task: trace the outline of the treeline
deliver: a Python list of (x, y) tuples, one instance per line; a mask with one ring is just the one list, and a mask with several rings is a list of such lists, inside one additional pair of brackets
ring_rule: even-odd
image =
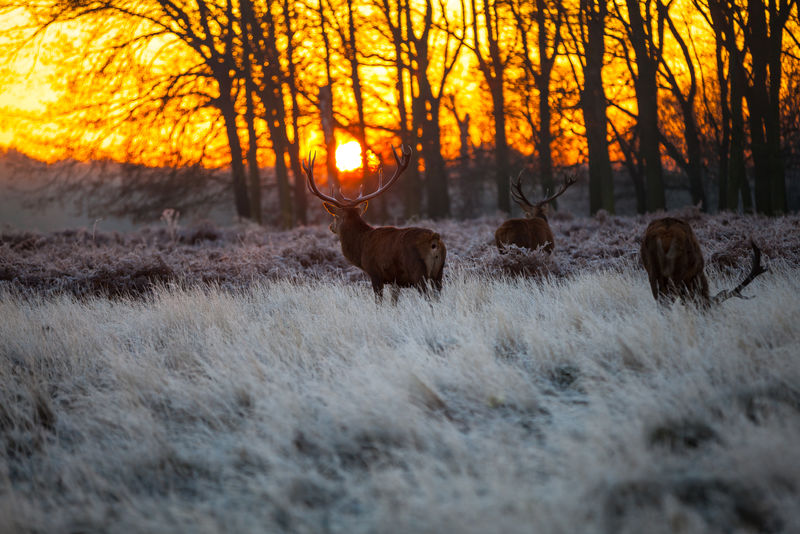
[[(300, 160), (311, 150), (333, 154), (339, 138), (354, 138), (382, 159), (397, 142), (413, 146), (418, 157), (403, 179), (404, 215), (451, 216), (450, 159), (467, 169), (479, 154), (490, 154), (497, 209), (510, 212), (509, 176), (528, 166), (544, 191), (553, 190), (559, 168), (579, 165), (587, 168), (591, 211), (614, 211), (614, 172), (626, 172), (634, 185), (638, 212), (665, 209), (665, 173), (685, 175), (693, 202), (707, 209), (755, 211), (768, 215), (787, 212), (787, 161), (798, 149), (800, 114), (800, 49), (797, 0), (640, 0), (548, 2), (544, 0), (208, 0), (50, 0), (32, 5), (0, 0), (0, 14), (14, 13), (24, 22), (3, 31), (13, 49), (46, 45), (39, 60), (55, 66), (54, 84), (63, 94), (46, 119), (58, 126), (30, 137), (30, 142), (47, 142), (77, 159), (105, 158), (182, 169), (228, 168), (237, 216), (263, 222), (264, 165), (274, 165), (280, 225), (289, 227), (306, 222), (307, 200)], [(327, 178), (333, 184), (340, 179), (332, 156), (327, 158)], [(365, 181), (372, 177), (366, 149), (362, 154)]]

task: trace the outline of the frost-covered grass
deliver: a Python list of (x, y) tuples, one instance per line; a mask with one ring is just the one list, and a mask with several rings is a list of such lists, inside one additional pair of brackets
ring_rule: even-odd
[[(243, 225), (222, 228), (207, 224), (177, 228), (152, 225), (127, 234), (88, 229), (41, 233), (8, 230), (0, 233), (0, 288), (7, 287), (26, 293), (46, 294), (69, 293), (79, 296), (132, 296), (148, 294), (154, 284), (177, 284), (184, 287), (213, 284), (225, 289), (239, 290), (267, 280), (366, 281), (366, 277), (342, 257), (339, 243), (323, 223), (281, 231)], [(446, 272), (466, 272), (491, 276), (515, 275), (563, 277), (602, 270), (619, 270), (637, 261), (640, 243), (647, 224), (656, 216), (616, 217), (601, 213), (592, 218), (576, 218), (567, 213), (556, 213), (550, 220), (555, 236), (555, 251), (549, 259), (542, 254), (514, 253), (499, 256), (494, 244), (494, 232), (504, 219), (496, 216), (470, 220), (418, 221), (417, 225), (432, 228), (440, 233), (447, 246)], [(687, 219), (697, 235), (708, 265), (729, 274), (741, 272), (749, 260), (748, 238), (752, 236), (771, 261), (800, 268), (800, 214), (776, 218), (745, 216), (726, 213), (712, 216), (699, 213), (695, 208), (671, 214)]]
[[(681, 304), (659, 308), (650, 294), (644, 271), (624, 255), (613, 267), (534, 278), (491, 277), (462, 261), (448, 270), (441, 298), (429, 302), (413, 291), (404, 291), (396, 305), (375, 303), (368, 284), (341, 279), (259, 279), (241, 289), (161, 287), (142, 299), (0, 292), (0, 532), (565, 532), (681, 532), (792, 531), (800, 520), (800, 268), (778, 261), (746, 290), (753, 300), (731, 300), (707, 314)], [(710, 271), (712, 290), (733, 285), (729, 274)]]

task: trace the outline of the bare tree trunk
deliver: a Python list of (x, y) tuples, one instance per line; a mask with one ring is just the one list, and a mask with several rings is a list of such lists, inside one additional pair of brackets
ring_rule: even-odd
[(248, 143), (247, 158), (249, 174), (248, 178), (250, 207), (252, 219), (258, 224), (262, 224), (261, 196), (261, 181), (258, 158), (258, 143), (255, 126), (255, 120), (256, 116), (254, 99), (255, 87), (252, 70), (252, 51), (249, 36), (246, 34), (242, 36), (243, 52), (241, 60), (242, 74), (244, 78), (246, 103), (245, 118), (248, 134)]
[(749, 25), (751, 30), (755, 35), (750, 39), (749, 46), (753, 61), (751, 77), (752, 81), (746, 92), (749, 115), (750, 134), (755, 177), (755, 192), (756, 208), (758, 212), (769, 215), (773, 214), (771, 194), (771, 185), (769, 157), (765, 127), (765, 120), (768, 104), (768, 88), (767, 65), (764, 61), (767, 55), (767, 44), (765, 11), (759, 6), (760, 2), (751, 0), (748, 4)]
[(318, 1), (318, 10), (320, 18), (321, 30), (325, 53), (325, 62), (326, 82), (328, 83), (320, 88), (319, 95), (321, 121), (327, 157), (326, 160), (326, 166), (328, 183), (332, 185), (339, 186), (339, 180), (338, 171), (335, 162), (336, 140), (335, 141), (333, 106), (333, 81), (331, 71), (331, 62), (330, 45), (325, 24), (325, 17), (322, 0)]
[(441, 152), (441, 134), (439, 124), (440, 98), (435, 97), (427, 74), (428, 68), (428, 31), (432, 24), (431, 8), (429, 3), (426, 13), (425, 22), (425, 29), (420, 37), (412, 37), (417, 51), (415, 58), (419, 67), (419, 74), (417, 78), (417, 84), (419, 88), (421, 131), (422, 154), (425, 162), (425, 179), (428, 203), (427, 208), (428, 216), (433, 219), (449, 217), (450, 213), (450, 206), (445, 165)]
[(585, 53), (585, 63), (583, 67), (584, 85), (582, 89), (580, 102), (583, 113), (587, 136), (590, 204), (590, 212), (593, 216), (601, 208), (613, 214), (615, 212), (613, 174), (609, 157), (607, 103), (602, 76), (605, 52), (605, 36), (606, 18), (608, 14), (606, 0), (581, 0), (580, 6), (582, 18), (586, 27), (586, 40), (583, 46)]
[(715, 35), (715, 50), (717, 73), (717, 80), (719, 87), (719, 101), (721, 116), (721, 138), (718, 145), (718, 211), (724, 211), (730, 208), (728, 197), (730, 165), (731, 127), (731, 114), (729, 101), (730, 95), (728, 88), (730, 73), (726, 74), (723, 56), (724, 48), (722, 31), (714, 21), (712, 15), (712, 24)]
[[(416, 147), (415, 136), (413, 132), (413, 124), (409, 127), (409, 117), (413, 123), (415, 118), (412, 110), (411, 118), (406, 103), (407, 97), (405, 79), (406, 72), (411, 76), (410, 68), (404, 59), (405, 54), (403, 48), (408, 42), (405, 36), (409, 31), (404, 31), (403, 21), (410, 8), (407, 0), (399, 0), (394, 11), (389, 0), (381, 0), (384, 15), (391, 32), (395, 55), (397, 102), (400, 122), (399, 134), (403, 145)], [(409, 165), (402, 186), (404, 202), (404, 215), (406, 219), (419, 216), (421, 212), (421, 179), (417, 159)], [(393, 10), (396, 18), (392, 19)]]
[(629, 37), (635, 53), (637, 70), (634, 83), (638, 110), (639, 156), (644, 168), (646, 189), (646, 209), (651, 212), (666, 209), (665, 195), (658, 129), (658, 87), (656, 79), (658, 63), (660, 62), (660, 50), (655, 42), (651, 27), (645, 25), (640, 8), (642, 4), (645, 10), (649, 9), (650, 4), (649, 0), (640, 4), (639, 0), (626, 0), (630, 21)]
[[(560, 5), (556, 6), (557, 14), (552, 23), (554, 25), (552, 43), (548, 37), (547, 1), (543, 0), (536, 0), (536, 9), (535, 18), (538, 29), (538, 37), (539, 73), (534, 78), (539, 94), (539, 106), (540, 124), (538, 132), (539, 168), (543, 191), (545, 196), (554, 190), (554, 177), (553, 172), (550, 85), (553, 68), (561, 39), (560, 35), (561, 17)], [(557, 206), (557, 201), (553, 199), (552, 204), (555, 209)]]
[(422, 136), (423, 155), (425, 159), (425, 170), (428, 199), (428, 217), (435, 219), (450, 217), (450, 205), (445, 164), (441, 151), (439, 120), (440, 101), (429, 96), (424, 101), (428, 102), (431, 108), (423, 123)]
[(730, 58), (731, 70), (731, 134), (730, 157), (728, 181), (727, 202), (728, 208), (734, 211), (738, 210), (740, 193), (743, 211), (748, 212), (752, 211), (752, 202), (746, 173), (745, 158), (745, 134), (743, 108), (744, 88), (744, 74), (742, 65), (736, 63), (739, 54)]
[(355, 101), (358, 120), (358, 127), (357, 138), (362, 148), (361, 156), (362, 158), (362, 180), (368, 179), (368, 160), (365, 130), (365, 122), (363, 96), (359, 71), (358, 52), (352, 0), (346, 0), (348, 19), (347, 54), (351, 69), (351, 77), (353, 94)]
[(784, 154), (781, 146), (782, 140), (780, 102), (780, 95), (782, 80), (782, 61), (783, 47), (782, 40), (785, 26), (792, 11), (792, 4), (796, 4), (794, 8), (796, 21), (798, 8), (796, 0), (782, 3), (783, 12), (779, 13), (776, 8), (777, 2), (770, 2), (770, 37), (767, 63), (769, 70), (769, 107), (765, 119), (767, 146), (770, 170), (770, 191), (773, 213), (781, 214), (788, 212)]
[[(262, 224), (261, 195), (261, 182), (257, 152), (258, 147), (255, 126), (255, 114), (252, 89), (251, 87), (252, 81), (249, 70), (247, 69), (245, 75), (248, 76), (246, 83), (246, 113), (245, 117), (247, 125), (249, 141), (248, 146), (247, 157), (249, 173), (249, 186), (248, 191), (250, 203), (251, 217), (257, 224)], [(249, 57), (244, 61), (249, 63)]]
[(627, 169), (634, 186), (637, 213), (642, 214), (646, 213), (646, 194), (642, 166), (632, 145), (616, 128), (613, 122), (608, 122), (611, 128), (623, 154), (624, 158), (624, 164)]
[(332, 107), (332, 86), (330, 84), (320, 87), (319, 93), (320, 111), (320, 116), (327, 156), (326, 161), (326, 165), (327, 177), (329, 185), (339, 186), (338, 173), (335, 162), (336, 142), (334, 132), (334, 119)]
[(307, 209), (306, 186), (301, 167), (299, 148), (299, 119), (298, 88), (296, 78), (293, 37), (295, 33), (292, 23), (295, 15), (288, 1), (284, 0), (283, 5), (283, 12), (286, 19), (287, 43), (286, 51), (287, 61), (287, 72), (284, 80), (289, 92), (292, 108), (292, 115), (291, 119), (294, 140), (288, 143), (288, 153), (294, 181), (293, 199), (294, 203), (293, 225), (299, 224), (304, 225), (307, 221), (306, 213)]
[[(242, 23), (255, 59), (263, 71), (262, 82), (257, 87), (257, 93), (265, 109), (266, 116), (264, 117), (272, 142), (275, 159), (275, 171), (279, 197), (280, 223), (284, 228), (290, 228), (293, 224), (291, 195), (285, 158), (288, 146), (286, 134), (286, 124), (285, 109), (281, 88), (283, 77), (276, 44), (275, 25), (269, 4), (261, 15), (261, 20), (255, 15), (253, 3), (249, 0), (241, 0)], [(262, 31), (260, 20), (267, 31)]]
[[(473, 51), (476, 57), (480, 69), (488, 85), (492, 99), (495, 136), (495, 151), (496, 171), (495, 180), (497, 191), (497, 205), (499, 210), (509, 213), (511, 209), (510, 198), (510, 178), (508, 157), (509, 153), (506, 134), (504, 89), (505, 81), (505, 69), (508, 58), (502, 57), (499, 39), (498, 0), (483, 0), (481, 12), (477, 10), (476, 0), (471, 0), (470, 4), (472, 15)], [(481, 50), (481, 36), (485, 38), (490, 58), (485, 58)], [(483, 15), (484, 26), (479, 33), (478, 16)]]
[(242, 157), (242, 148), (236, 121), (236, 112), (231, 97), (232, 83), (222, 80), (220, 84), (220, 97), (217, 102), (224, 121), (230, 149), (233, 191), (237, 216), (244, 218), (251, 218), (249, 197), (247, 189), (245, 168)]
[(673, 93), (680, 107), (683, 118), (684, 130), (684, 141), (686, 145), (686, 158), (680, 154), (678, 149), (668, 142), (665, 144), (675, 160), (685, 171), (689, 180), (691, 197), (694, 205), (701, 205), (703, 211), (708, 211), (708, 207), (702, 180), (703, 170), (701, 147), (695, 108), (695, 102), (697, 91), (697, 80), (693, 58), (683, 37), (678, 31), (669, 15), (669, 5), (659, 4), (658, 13), (660, 25), (666, 23), (683, 54), (685, 66), (690, 78), (687, 94), (684, 94), (684, 84), (679, 83), (673, 72), (669, 62), (662, 62), (662, 66)]
[(509, 214), (511, 209), (510, 200), (510, 177), (508, 157), (509, 153), (506, 134), (505, 117), (505, 104), (502, 79), (494, 83), (492, 89), (493, 113), (495, 125), (495, 138), (496, 180), (498, 209)]
[(747, 4), (747, 19), (743, 34), (752, 58), (751, 83), (746, 92), (750, 122), (750, 131), (755, 174), (756, 207), (759, 212), (770, 215), (784, 213), (787, 207), (786, 200), (785, 167), (781, 147), (780, 106), (780, 94), (782, 74), (781, 58), (783, 33), (790, 16), (797, 11), (797, 0), (786, 0), (765, 2), (761, 0), (749, 0)]

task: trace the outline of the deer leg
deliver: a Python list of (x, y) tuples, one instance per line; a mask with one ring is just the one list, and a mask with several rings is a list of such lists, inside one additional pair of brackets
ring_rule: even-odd
[(384, 284), (381, 280), (372, 278), (372, 285), (376, 300), (380, 304), (382, 301), (383, 288)]
[(709, 306), (711, 301), (710, 298), (709, 287), (707, 278), (704, 273), (701, 272), (699, 276), (700, 281), (699, 286), (700, 284), (700, 293), (702, 297), (705, 306)]
[(437, 294), (441, 292), (443, 284), (442, 283), (442, 275), (440, 274), (439, 276), (432, 279), (432, 281), (433, 287)]
[(430, 283), (433, 290), (431, 294), (431, 300), (439, 301), (441, 297), (442, 284), (442, 280), (440, 275), (439, 277), (430, 279)]
[(668, 305), (674, 302), (679, 296), (679, 289), (671, 279), (664, 277), (659, 277), (656, 282), (658, 295), (657, 300), (664, 305)]
[(710, 301), (708, 283), (704, 273), (701, 273), (693, 279), (689, 288), (690, 297), (700, 309), (707, 309), (710, 305)]
[(392, 285), (391, 288), (391, 293), (392, 305), (396, 305), (398, 301), (401, 287), (397, 285)]
[(659, 286), (658, 281), (656, 276), (652, 275), (650, 276), (649, 277), (649, 281), (652, 293), (655, 300), (659, 300)]

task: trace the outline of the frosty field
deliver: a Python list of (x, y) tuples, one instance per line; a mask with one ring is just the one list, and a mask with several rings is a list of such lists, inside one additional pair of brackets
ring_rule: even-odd
[(798, 217), (775, 219), (695, 215), (693, 221), (707, 259), (712, 292), (734, 285), (747, 265), (745, 238), (752, 234), (765, 252), (770, 270), (746, 288), (751, 300), (732, 299), (707, 314), (685, 305), (656, 306), (635, 251), (647, 218), (564, 219), (553, 222), (558, 246), (552, 258), (498, 257), (484, 236), (495, 221), (438, 223), (449, 253), (444, 290), (436, 300), (405, 290), (396, 305), (375, 302), (369, 284), (337, 255), (337, 244), (322, 225), (266, 237), (251, 230), (192, 242), (193, 230), (121, 235), (3, 233), (0, 267), (0, 532), (792, 532), (800, 523), (800, 244)]

